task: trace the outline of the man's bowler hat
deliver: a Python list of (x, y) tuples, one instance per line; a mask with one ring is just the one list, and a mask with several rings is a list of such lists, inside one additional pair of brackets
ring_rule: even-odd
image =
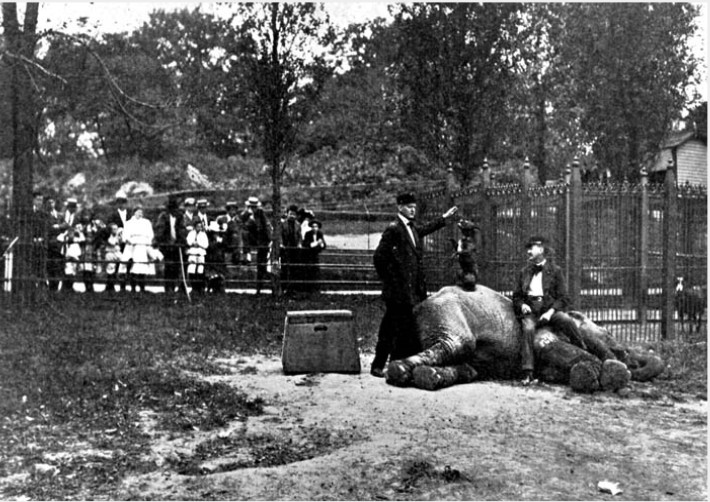
[(416, 197), (411, 193), (405, 193), (398, 195), (396, 199), (397, 205), (404, 205), (416, 203)]

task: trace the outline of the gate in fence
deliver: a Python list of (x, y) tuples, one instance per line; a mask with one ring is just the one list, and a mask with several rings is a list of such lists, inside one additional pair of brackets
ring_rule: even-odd
[[(530, 235), (544, 235), (551, 244), (556, 261), (566, 273), (573, 306), (607, 328), (621, 340), (651, 340), (691, 336), (689, 323), (679, 324), (674, 302), (677, 277), (684, 277), (685, 289), (707, 292), (707, 192), (705, 186), (676, 186), (673, 169), (669, 169), (667, 181), (661, 185), (650, 185), (643, 171), (640, 184), (582, 184), (579, 164), (575, 161), (564, 183), (542, 187), (527, 183), (493, 186), (485, 181), (481, 186), (457, 191), (449, 189), (430, 193), (421, 197), (420, 211), (423, 219), (438, 215), (454, 204), (459, 207), (459, 215), (478, 224), (482, 232), (482, 248), (479, 255), (480, 283), (507, 294), (511, 295), (517, 273), (525, 262), (525, 242)], [(457, 231), (453, 228), (428, 236), (427, 278), (432, 289), (455, 282), (457, 264), (453, 256)], [(706, 336), (706, 321), (700, 329), (700, 336)]]

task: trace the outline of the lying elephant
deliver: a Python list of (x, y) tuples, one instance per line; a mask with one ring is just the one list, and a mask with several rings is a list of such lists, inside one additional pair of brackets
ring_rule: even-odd
[[(466, 383), (479, 379), (508, 379), (517, 377), (520, 369), (520, 325), (514, 314), (511, 301), (503, 295), (479, 284), (474, 291), (466, 291), (456, 286), (444, 287), (415, 308), (417, 332), (424, 351), (407, 358), (390, 362), (385, 373), (387, 383), (399, 386), (410, 386), (432, 390), (460, 383)], [(569, 383), (575, 391), (592, 392), (599, 389), (617, 390), (627, 385), (630, 379), (646, 381), (658, 376), (664, 369), (664, 363), (657, 356), (627, 349), (618, 343), (603, 329), (581, 314), (569, 313), (577, 322), (588, 351), (571, 344), (564, 336), (545, 327), (537, 330), (534, 343), (538, 376), (548, 382)]]

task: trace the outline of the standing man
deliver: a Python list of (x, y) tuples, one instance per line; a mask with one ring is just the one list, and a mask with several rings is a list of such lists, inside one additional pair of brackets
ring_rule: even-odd
[(423, 244), (421, 238), (444, 227), (448, 221), (458, 210), (455, 206), (449, 209), (443, 216), (423, 225), (419, 225), (415, 221), (417, 206), (415, 196), (409, 192), (398, 196), (396, 200), (398, 209), (397, 219), (385, 229), (374, 255), (374, 265), (383, 285), (382, 294), (387, 307), (379, 329), (375, 357), (371, 366), (371, 375), (383, 378), (385, 364), (389, 356), (393, 360), (408, 357), (420, 351), (419, 343), (416, 339), (413, 311), (414, 306), (428, 297), (423, 268)]
[[(63, 231), (67, 231), (71, 234), (76, 225), (80, 223), (78, 211), (78, 202), (76, 198), (71, 197), (66, 200), (65, 206), (65, 210), (63, 214), (63, 223), (62, 227)], [(66, 251), (70, 244), (65, 242), (62, 248), (63, 262), (64, 266), (63, 277), (61, 289), (65, 292), (73, 291), (73, 276), (67, 273), (66, 265), (67, 259)]]
[(185, 223), (186, 228), (189, 233), (194, 227), (194, 221), (196, 216), (195, 209), (195, 200), (193, 197), (189, 197), (184, 200), (184, 210), (183, 219)]
[(207, 211), (208, 203), (207, 199), (198, 199), (197, 202), (197, 209), (196, 218), (202, 222), (205, 232), (209, 226), (210, 220)]
[(47, 237), (47, 275), (49, 291), (58, 291), (63, 271), (63, 266), (62, 243), (58, 241), (58, 237), (66, 228), (62, 215), (57, 208), (57, 200), (49, 194), (46, 199), (47, 221), (48, 230)]
[(107, 226), (113, 223), (117, 225), (117, 227), (123, 229), (126, 222), (130, 217), (127, 210), (127, 197), (122, 191), (116, 192), (115, 201), (116, 208), (111, 213), (107, 219)]
[[(111, 224), (115, 224), (118, 229), (117, 237), (114, 237), (114, 240), (118, 239), (121, 256), (126, 245), (123, 239), (123, 230), (127, 221), (131, 217), (128, 213), (127, 200), (126, 194), (120, 189), (115, 196), (115, 208), (110, 214), (107, 219), (107, 232)], [(129, 264), (125, 262), (117, 268), (116, 276), (119, 278), (119, 283), (120, 291), (126, 291), (127, 277), (129, 272), (128, 267)], [(113, 284), (110, 289), (113, 290)]]
[(32, 256), (31, 261), (33, 269), (33, 274), (36, 286), (46, 285), (47, 269), (47, 249), (48, 227), (48, 216), (44, 208), (44, 198), (42, 192), (35, 190), (33, 193), (33, 200), (32, 215), (30, 219), (32, 231)]
[(225, 206), (227, 213), (226, 233), (224, 242), (226, 253), (226, 262), (235, 265), (242, 264), (242, 223), (238, 213), (238, 205), (236, 201), (228, 201)]
[[(170, 197), (164, 211), (160, 213), (156, 222), (154, 240), (164, 257), (164, 289), (166, 293), (173, 293), (180, 290), (182, 285), (181, 268), (181, 259), (180, 254), (182, 249), (186, 244), (187, 232), (183, 214), (180, 210), (178, 201)], [(183, 262), (187, 259), (183, 257)]]
[(561, 269), (549, 258), (546, 240), (541, 237), (531, 237), (526, 244), (528, 263), (519, 273), (517, 282), (513, 295), (513, 309), (522, 326), (521, 360), (522, 370), (524, 374), (523, 385), (534, 383), (534, 356), (533, 347), (535, 327), (547, 324), (558, 329), (569, 338), (570, 342), (586, 351), (587, 349), (574, 320), (565, 313), (570, 305), (565, 279)]
[(282, 253), (281, 258), (282, 265), (281, 270), (283, 279), (284, 289), (288, 292), (293, 292), (301, 289), (300, 285), (293, 282), (298, 282), (303, 276), (302, 271), (298, 268), (301, 264), (300, 256), (302, 237), (300, 225), (297, 220), (298, 207), (295, 205), (290, 205), (287, 210), (286, 219), (282, 221), (282, 236), (281, 249)]

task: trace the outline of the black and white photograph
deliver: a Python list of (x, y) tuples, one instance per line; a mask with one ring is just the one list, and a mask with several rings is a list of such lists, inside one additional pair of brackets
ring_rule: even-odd
[(699, 501), (708, 499), (707, 315), (708, 255), (707, 53), (708, 5), (703, 2), (330, 2), (0, 2), (0, 500), (292, 500)]

